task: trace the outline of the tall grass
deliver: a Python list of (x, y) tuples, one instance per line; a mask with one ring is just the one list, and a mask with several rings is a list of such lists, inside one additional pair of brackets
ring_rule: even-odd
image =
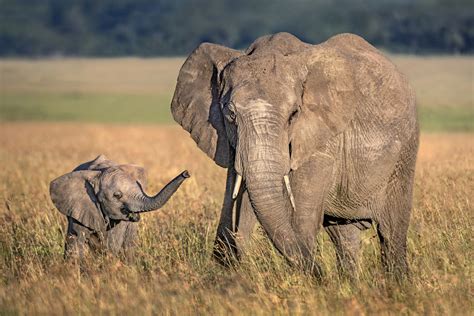
[[(474, 146), (471, 134), (436, 134), (422, 135), (416, 175), (414, 206), (408, 239), (409, 261), (412, 273), (412, 281), (401, 286), (388, 282), (380, 269), (378, 242), (373, 230), (366, 231), (362, 240), (363, 254), (360, 281), (354, 284), (339, 278), (335, 266), (334, 250), (325, 233), (319, 234), (320, 252), (318, 258), (327, 274), (320, 284), (308, 276), (287, 266), (259, 229), (255, 232), (251, 248), (241, 265), (231, 269), (222, 268), (211, 259), (212, 250), (225, 179), (225, 171), (215, 165), (199, 151), (186, 133), (175, 127), (130, 126), (66, 123), (3, 123), (0, 129), (0, 314), (78, 314), (100, 313), (107, 314), (250, 314), (254, 315), (269, 314), (467, 314), (473, 312), (473, 267), (474, 247), (472, 239), (473, 215)], [(119, 162), (133, 162), (147, 167), (149, 174), (149, 192), (154, 193), (184, 168), (189, 169), (192, 176), (161, 211), (144, 215), (140, 224), (139, 245), (135, 263), (125, 264), (115, 257), (102, 256), (88, 261), (81, 270), (77, 264), (64, 261), (62, 255), (64, 239), (65, 219), (53, 206), (48, 195), (49, 180), (102, 153)]]

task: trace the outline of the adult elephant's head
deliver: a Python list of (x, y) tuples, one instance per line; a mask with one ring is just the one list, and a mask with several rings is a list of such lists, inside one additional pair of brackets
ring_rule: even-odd
[[(146, 171), (141, 167), (129, 164), (121, 165), (104, 166), (98, 165), (88, 170), (75, 170), (52, 181), (50, 185), (51, 199), (60, 212), (73, 218), (84, 226), (100, 232), (109, 219), (137, 222), (140, 218), (140, 213), (159, 209), (164, 205), (189, 175), (186, 170), (174, 179), (155, 196), (149, 196), (143, 191), (146, 184)], [(103, 156), (92, 162), (94, 163)]]
[(343, 101), (347, 91), (352, 90), (352, 78), (336, 77), (347, 65), (331, 41), (316, 46), (304, 43), (287, 32), (259, 38), (244, 52), (209, 43), (201, 44), (187, 59), (181, 69), (171, 107), (174, 119), (188, 131), (199, 147), (221, 167), (233, 167), (246, 183), (250, 199), (257, 213), (270, 209), (276, 214), (283, 211), (287, 199), (284, 179), (292, 169), (296, 169), (317, 151), (323, 151), (328, 138), (342, 130), (347, 121), (343, 117), (351, 115), (351, 110), (343, 107), (350, 105)]

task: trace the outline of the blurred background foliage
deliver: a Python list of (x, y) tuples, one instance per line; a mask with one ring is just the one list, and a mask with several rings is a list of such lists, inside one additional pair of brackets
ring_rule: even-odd
[[(284, 31), (292, 33), (308, 43), (319, 43), (338, 33), (347, 32), (359, 34), (380, 49), (385, 50), (416, 90), (421, 126), (424, 131), (474, 131), (474, 96), (472, 92), (474, 68), (474, 6), (471, 1), (455, 0), (187, 0), (0, 0), (0, 121), (68, 121), (122, 123), (173, 123), (169, 107), (179, 69), (184, 59), (199, 43), (207, 41), (239, 49), (245, 48), (259, 36)], [(169, 58), (161, 56), (182, 56)]]
[(307, 42), (315, 43), (323, 41), (335, 33), (348, 32), (359, 34), (378, 47), (397, 53), (474, 53), (474, 6), (470, 0), (315, 0), (167, 0), (0, 0), (0, 56), (116, 56), (135, 55), (139, 56), (186, 55), (201, 42), (208, 41), (236, 48), (244, 48), (260, 35), (282, 31), (291, 32)]

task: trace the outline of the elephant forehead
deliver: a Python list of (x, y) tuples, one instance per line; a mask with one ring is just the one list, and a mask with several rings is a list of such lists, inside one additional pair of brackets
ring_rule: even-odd
[(224, 73), (224, 91), (231, 91), (230, 98), (234, 103), (243, 104), (254, 103), (250, 101), (259, 99), (273, 105), (286, 107), (295, 103), (298, 95), (301, 95), (301, 82), (300, 77), (296, 70), (297, 67), (291, 67), (273, 54), (255, 58), (243, 58), (234, 62), (228, 70)]
[(121, 189), (125, 188), (129, 186), (134, 182), (132, 177), (122, 170), (118, 168), (109, 168), (103, 172), (100, 183), (101, 189)]
[(274, 89), (266, 89), (264, 85), (257, 85), (246, 85), (234, 90), (230, 99), (235, 106), (236, 110), (240, 113), (247, 111), (258, 112), (262, 113), (273, 110), (279, 111), (279, 114), (283, 115), (289, 111), (292, 111), (293, 107), (297, 102), (297, 93), (287, 87), (283, 87)]
[(267, 53), (269, 54), (249, 55), (243, 56), (237, 59), (228, 66), (224, 71), (224, 75), (226, 79), (232, 82), (245, 80), (260, 79), (264, 78), (272, 81), (281, 80), (296, 80), (298, 69), (296, 61), (292, 58), (288, 58), (280, 54), (274, 53)]
[(275, 108), (275, 105), (270, 103), (267, 101), (263, 99), (253, 99), (248, 102), (244, 103), (238, 103), (236, 107), (240, 110), (254, 110), (255, 112), (262, 113), (268, 110)]

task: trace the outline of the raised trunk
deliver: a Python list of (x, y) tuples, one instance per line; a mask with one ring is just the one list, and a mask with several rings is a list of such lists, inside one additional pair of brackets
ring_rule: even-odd
[(132, 201), (128, 206), (129, 210), (135, 213), (139, 213), (151, 211), (156, 210), (160, 208), (165, 205), (170, 198), (177, 190), (186, 178), (190, 176), (188, 172), (184, 171), (167, 184), (161, 191), (154, 196), (151, 197), (141, 190), (141, 192), (134, 197)]

